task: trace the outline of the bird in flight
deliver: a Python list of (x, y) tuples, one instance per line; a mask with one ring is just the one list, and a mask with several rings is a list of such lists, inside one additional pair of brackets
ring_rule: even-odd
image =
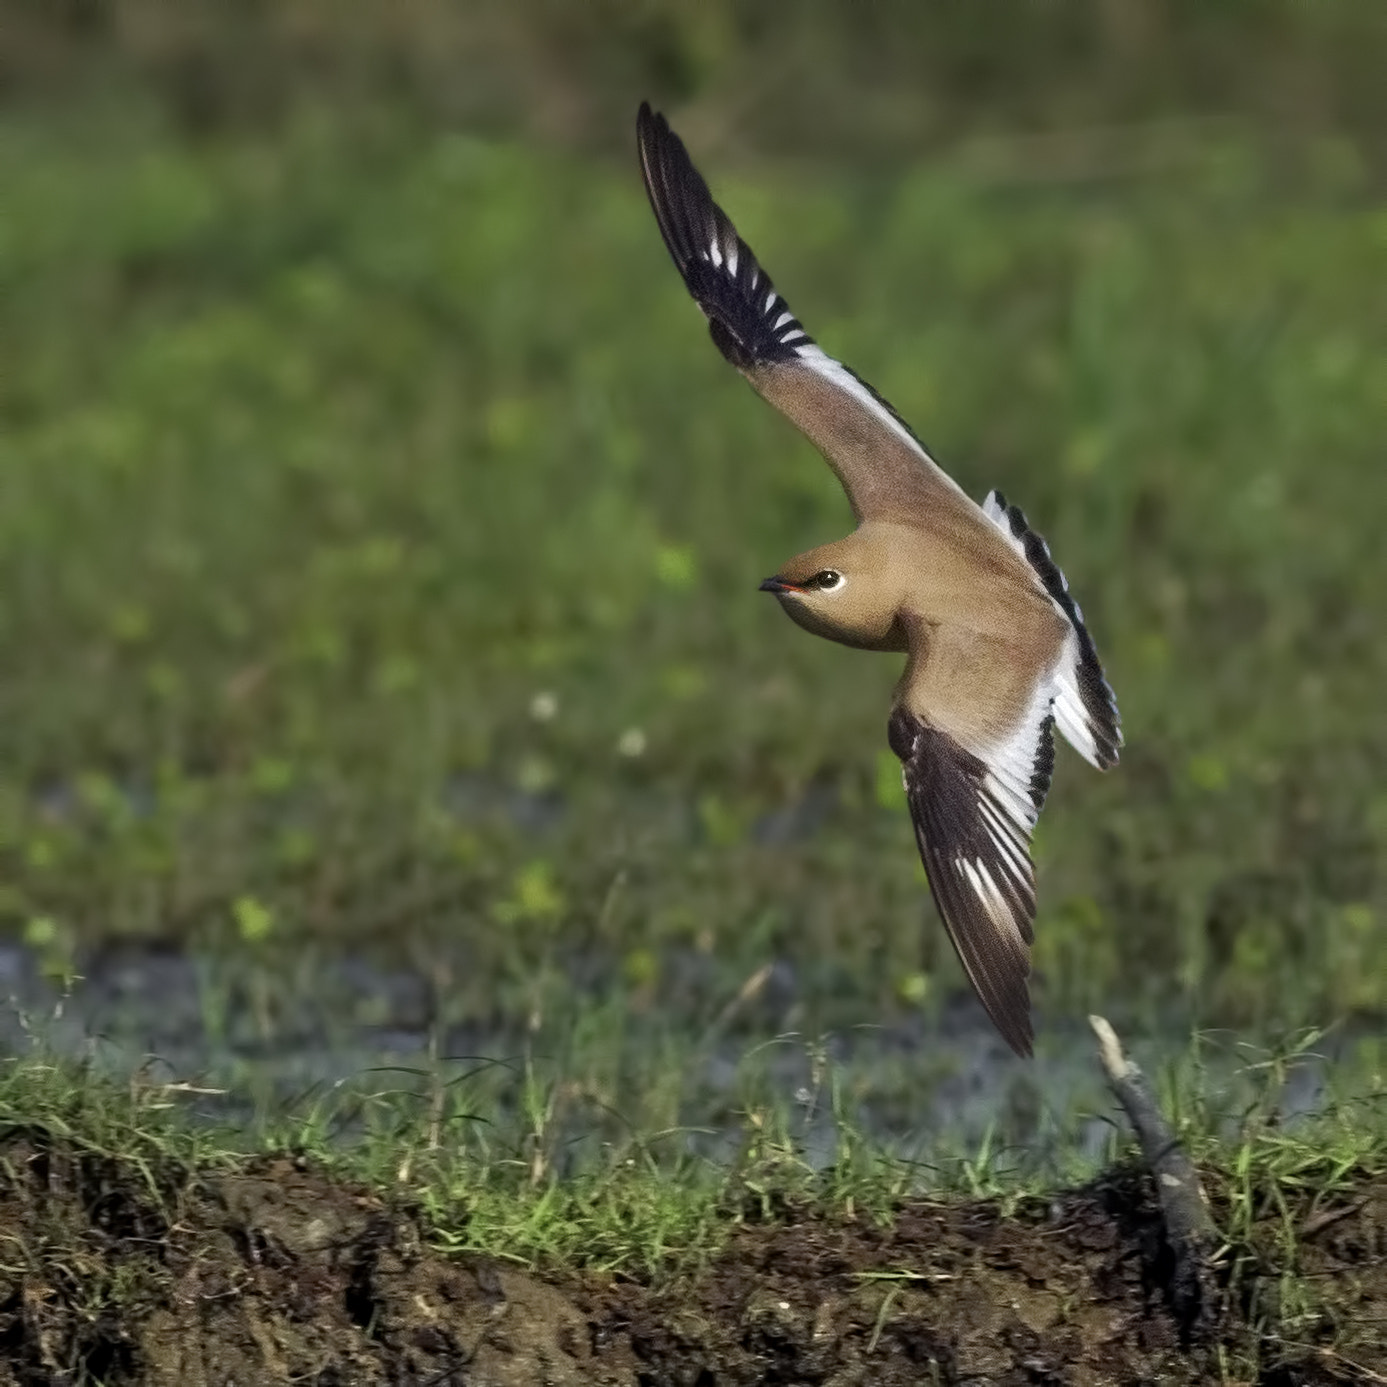
[(888, 721), (888, 743), (902, 761), (904, 788), (932, 895), (966, 973), (989, 1017), (1015, 1052), (1029, 1056), (1033, 1039), (1028, 982), (1037, 894), (1029, 839), (1052, 778), (1054, 727), (1099, 770), (1115, 765), (1122, 739), (1117, 708), (1080, 610), (1044, 541), (996, 489), (979, 506), (937, 465), (903, 419), (870, 385), (815, 344), (709, 190), (666, 118), (642, 104), (636, 123), (643, 178), (662, 237), (718, 348), (762, 396), (796, 425), (822, 453), (846, 493), (857, 526), (847, 537), (797, 555), (761, 584), (801, 628), (848, 646), (907, 655)]

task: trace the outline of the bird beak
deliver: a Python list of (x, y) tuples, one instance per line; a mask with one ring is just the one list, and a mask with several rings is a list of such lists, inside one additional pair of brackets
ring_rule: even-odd
[(787, 582), (777, 577), (768, 577), (759, 584), (759, 591), (766, 591), (778, 594), (789, 592), (798, 593), (804, 590), (793, 584)]

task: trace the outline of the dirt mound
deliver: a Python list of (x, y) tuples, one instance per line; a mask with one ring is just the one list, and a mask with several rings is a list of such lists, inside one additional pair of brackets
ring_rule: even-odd
[[(1299, 1218), (1298, 1267), (1276, 1262), (1281, 1212), (1268, 1219), (1264, 1253), (1254, 1236), (1229, 1280), (1217, 1343), (1184, 1344), (1165, 1302), (1168, 1255), (1149, 1179), (1133, 1169), (1003, 1216), (992, 1204), (909, 1205), (887, 1229), (789, 1212), (771, 1223), (739, 1223), (719, 1257), (695, 1276), (659, 1289), (571, 1272), (545, 1277), (487, 1259), (449, 1259), (430, 1249), (417, 1219), (366, 1190), (342, 1185), (285, 1157), (212, 1174), (118, 1163), (31, 1133), (10, 1135), (0, 1151), (0, 1384), (105, 1382), (177, 1387), (276, 1384), (520, 1384), (722, 1387), (727, 1384), (1086, 1383), (1204, 1382), (1218, 1377), (1217, 1353), (1265, 1383), (1353, 1381), (1387, 1371), (1387, 1354), (1377, 1345), (1387, 1310), (1387, 1179), (1364, 1180), (1352, 1201)], [(1281, 1301), (1296, 1282), (1282, 1273), (1313, 1278), (1315, 1305), (1296, 1300), (1293, 1336)]]

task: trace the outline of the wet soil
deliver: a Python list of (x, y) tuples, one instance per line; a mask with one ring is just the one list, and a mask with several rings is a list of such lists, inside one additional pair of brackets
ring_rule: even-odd
[[(1211, 1336), (1190, 1339), (1171, 1316), (1165, 1293), (1169, 1258), (1149, 1177), (1135, 1169), (1116, 1170), (1092, 1186), (1025, 1204), (1008, 1218), (992, 1203), (908, 1204), (887, 1228), (788, 1208), (766, 1223), (729, 1208), (735, 1227), (722, 1254), (695, 1274), (655, 1287), (571, 1269), (537, 1273), (490, 1259), (441, 1256), (413, 1214), (284, 1156), (217, 1173), (133, 1167), (66, 1146), (47, 1133), (16, 1131), (0, 1147), (0, 1384), (87, 1383), (196, 1387), (290, 1383), (666, 1387), (729, 1387), (733, 1384), (1192, 1383), (1223, 1379), (1275, 1384), (1380, 1381), (1387, 1370), (1387, 1177), (1367, 1177), (1334, 1208), (1286, 1212), (1300, 1227), (1294, 1267), (1277, 1250), (1278, 1210), (1240, 1252), (1241, 1274), (1228, 1277)], [(1311, 1304), (1281, 1305), (1291, 1271), (1312, 1289)]]

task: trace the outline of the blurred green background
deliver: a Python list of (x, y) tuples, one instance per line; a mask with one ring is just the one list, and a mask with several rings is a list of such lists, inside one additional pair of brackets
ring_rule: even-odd
[(805, 638), (754, 587), (788, 555), (844, 532), (849, 513), (826, 467), (719, 359), (662, 248), (636, 173), (632, 126), (641, 97), (663, 108), (808, 329), (882, 389), (974, 497), (1000, 485), (1047, 537), (1081, 601), (1120, 699), (1129, 749), (1107, 778), (1063, 752), (1039, 838), (1038, 999), (1048, 1012), (1174, 1008), (1202, 1023), (1274, 1027), (1387, 1011), (1387, 719), (1383, 718), (1387, 383), (1387, 9), (1360, 3), (982, 5), (415, 3), (38, 3), (6, 5), (0, 54), (0, 644), (0, 925), (61, 970), (125, 939), (277, 960), (301, 949), (362, 951), (438, 974), (472, 1014), (524, 1014), (542, 977), (561, 990), (577, 978), (635, 1008), (714, 1006), (770, 962), (793, 969), (797, 1007), (828, 1025), (938, 1006), (963, 983), (926, 893), (884, 728), (897, 663)]

